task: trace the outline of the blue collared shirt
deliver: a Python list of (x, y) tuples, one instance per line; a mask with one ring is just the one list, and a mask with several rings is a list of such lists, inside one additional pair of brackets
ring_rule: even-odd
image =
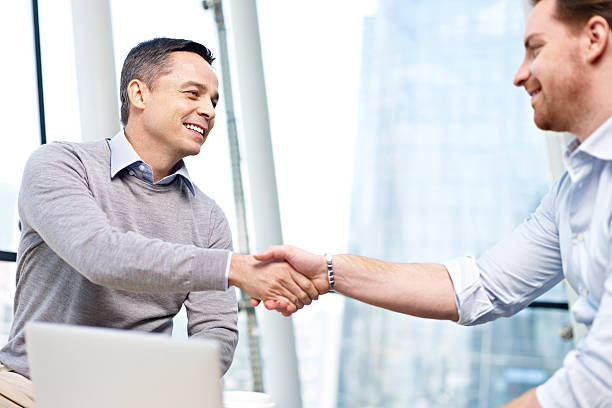
[(142, 160), (127, 139), (123, 131), (121, 131), (111, 139), (107, 139), (111, 152), (111, 162), (110, 175), (112, 179), (123, 169), (127, 169), (130, 175), (134, 176), (140, 179), (156, 185), (167, 185), (174, 181), (176, 177), (181, 177), (193, 195), (195, 196), (195, 191), (185, 164), (182, 160), (178, 162), (173, 173), (154, 183), (152, 168)]
[[(155, 185), (167, 185), (174, 181), (176, 177), (181, 177), (184, 183), (195, 197), (195, 190), (186, 167), (182, 160), (178, 162), (173, 173), (154, 183), (152, 168), (148, 164), (143, 161), (126, 138), (123, 130), (112, 138), (106, 140), (111, 151), (110, 170), (110, 176), (112, 180), (121, 170), (126, 169), (130, 175)], [(226, 290), (228, 287), (228, 279), (231, 262), (232, 252), (229, 251), (225, 274)]]
[(508, 237), (476, 260), (470, 257), (458, 258), (445, 263), (454, 285), (460, 324), (473, 325), (516, 313), (565, 278), (579, 296), (572, 310), (576, 321), (587, 325), (591, 329), (574, 350), (568, 353), (561, 368), (544, 384), (537, 388), (537, 397), (542, 407), (612, 407), (612, 117), (581, 144), (575, 138), (569, 145), (564, 157), (567, 171), (544, 198), (535, 212)]

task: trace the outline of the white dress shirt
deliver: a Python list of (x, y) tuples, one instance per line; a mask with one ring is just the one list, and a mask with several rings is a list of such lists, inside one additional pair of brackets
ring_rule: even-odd
[(591, 329), (574, 350), (568, 353), (561, 368), (545, 383), (537, 388), (537, 397), (542, 407), (612, 407), (612, 117), (581, 144), (575, 138), (569, 145), (564, 157), (567, 171), (544, 198), (534, 213), (505, 239), (476, 260), (470, 257), (458, 258), (445, 263), (454, 285), (460, 325), (474, 325), (514, 314), (565, 278), (579, 296), (572, 310), (576, 321), (587, 325)]

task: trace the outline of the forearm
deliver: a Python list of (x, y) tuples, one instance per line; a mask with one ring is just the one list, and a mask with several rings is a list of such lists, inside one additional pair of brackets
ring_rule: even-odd
[(507, 404), (499, 408), (542, 408), (538, 401), (536, 395), (536, 389), (534, 388)]
[(380, 307), (402, 313), (420, 317), (458, 321), (458, 316), (453, 285), (446, 269), (443, 265), (430, 263), (393, 263), (352, 255), (334, 255), (333, 260), (333, 266), (335, 278), (335, 290), (349, 297)]

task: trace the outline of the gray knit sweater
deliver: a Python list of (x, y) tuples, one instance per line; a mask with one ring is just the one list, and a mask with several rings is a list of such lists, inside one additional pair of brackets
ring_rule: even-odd
[(195, 198), (179, 176), (167, 186), (153, 185), (122, 172), (110, 179), (110, 150), (106, 140), (86, 143), (53, 143), (41, 147), (32, 154), (25, 168), (18, 203), (22, 232), (18, 251), (14, 322), (6, 345), (0, 351), (0, 362), (19, 373), (30, 377), (25, 348), (24, 326), (27, 321), (33, 320), (168, 333), (172, 330), (172, 317), (186, 304), (189, 336), (215, 339), (219, 344), (223, 373), (229, 368), (237, 341), (237, 305), (233, 287), (225, 292), (227, 259), (232, 246), (230, 230), (226, 218), (215, 202), (196, 188)]

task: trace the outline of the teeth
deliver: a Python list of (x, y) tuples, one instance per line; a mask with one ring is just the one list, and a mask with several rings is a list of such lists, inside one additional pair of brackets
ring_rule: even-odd
[(205, 130), (195, 125), (189, 124), (185, 124), (185, 126), (189, 129), (194, 130), (198, 132), (203, 135)]

